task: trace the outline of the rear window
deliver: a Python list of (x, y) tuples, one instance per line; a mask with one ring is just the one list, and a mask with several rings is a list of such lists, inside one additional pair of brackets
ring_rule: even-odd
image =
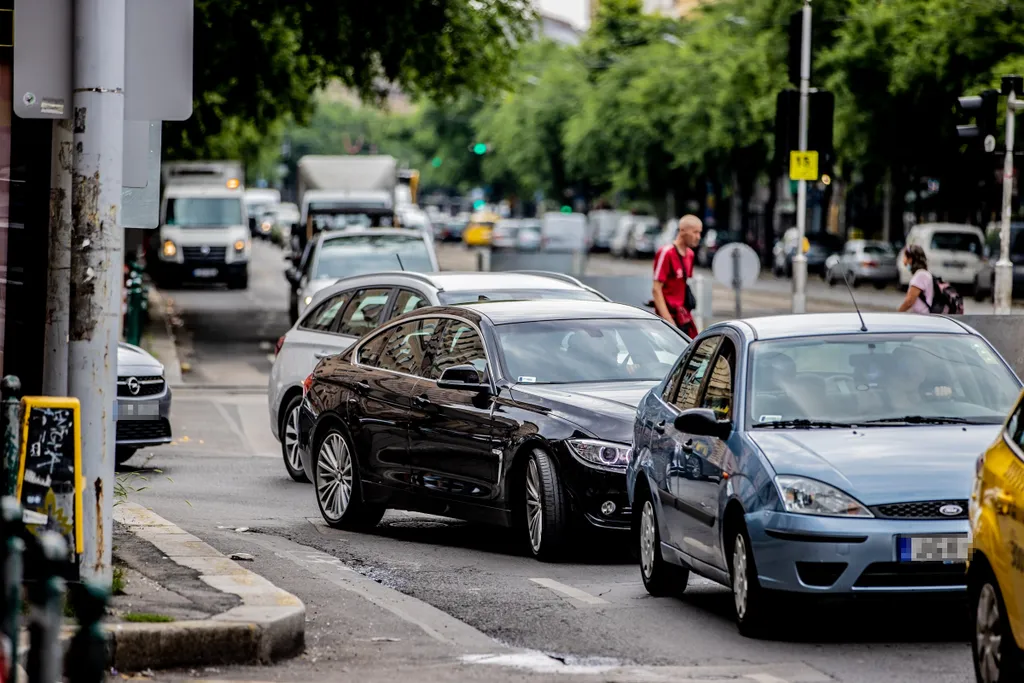
[(865, 254), (880, 256), (890, 256), (894, 255), (893, 249), (887, 245), (874, 244), (864, 245), (863, 250)]
[(336, 278), (392, 270), (403, 270), (415, 272), (433, 272), (434, 268), (428, 247), (421, 237), (393, 235), (360, 235), (344, 238), (335, 238), (324, 242), (317, 258), (315, 278)]
[(584, 289), (564, 289), (548, 290), (526, 289), (515, 289), (513, 290), (487, 290), (440, 292), (438, 296), (442, 305), (453, 305), (469, 303), (480, 301), (521, 301), (546, 299), (565, 300), (578, 300), (597, 301), (604, 300), (601, 296)]
[(973, 233), (963, 232), (935, 232), (932, 237), (930, 247), (935, 250), (962, 252), (971, 253), (980, 256), (982, 253), (982, 242), (979, 236)]

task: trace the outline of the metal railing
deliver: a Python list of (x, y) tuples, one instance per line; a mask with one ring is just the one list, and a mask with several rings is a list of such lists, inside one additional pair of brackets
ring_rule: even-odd
[(125, 282), (126, 300), (124, 318), (124, 331), (125, 341), (137, 346), (141, 341), (141, 336), (147, 322), (148, 310), (148, 289), (143, 280), (143, 268), (137, 261), (133, 261), (128, 264), (128, 270)]

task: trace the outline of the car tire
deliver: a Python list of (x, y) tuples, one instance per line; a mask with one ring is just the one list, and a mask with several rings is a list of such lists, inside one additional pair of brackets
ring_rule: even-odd
[(133, 447), (123, 446), (116, 446), (115, 451), (115, 463), (119, 466), (128, 461), (137, 451), (137, 449)]
[(304, 470), (299, 453), (299, 428), (298, 417), (302, 399), (300, 395), (296, 395), (289, 400), (281, 414), (279, 428), (282, 455), (287, 473), (295, 482), (308, 482), (309, 480)]
[(645, 492), (637, 501), (639, 509), (639, 516), (636, 536), (638, 541), (641, 576), (645, 588), (650, 595), (656, 597), (677, 596), (683, 594), (688, 584), (689, 570), (667, 562), (662, 555), (659, 525), (655, 505), (649, 494)]
[(976, 680), (980, 683), (1003, 683), (1022, 680), (1022, 652), (1016, 645), (1008, 620), (1004, 601), (996, 579), (987, 565), (968, 576), (968, 591), (969, 611), (973, 624), (971, 643)]
[(740, 633), (746, 637), (756, 638), (764, 635), (771, 613), (769, 597), (759, 583), (750, 540), (744, 523), (740, 520), (732, 530), (729, 557), (730, 580), (737, 623)]
[(882, 280), (876, 280), (873, 284), (874, 288), (878, 290), (884, 290), (887, 286), (886, 281)]
[(349, 442), (340, 429), (332, 426), (317, 440), (313, 457), (313, 476), (317, 503), (324, 521), (332, 528), (350, 530), (366, 530), (375, 527), (384, 516), (385, 506), (368, 503), (363, 499), (357, 463)]
[(538, 448), (531, 452), (523, 469), (523, 519), (527, 546), (534, 557), (543, 561), (556, 561), (564, 555), (569, 537), (570, 515), (569, 503), (559, 475), (551, 458), (546, 452)]

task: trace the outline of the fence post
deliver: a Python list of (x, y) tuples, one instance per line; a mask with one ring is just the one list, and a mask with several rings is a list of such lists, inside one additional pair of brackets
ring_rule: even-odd
[(4, 680), (14, 681), (17, 669), (21, 602), (21, 585), (23, 574), (24, 541), (20, 537), (20, 530), (22, 522), (22, 512), (17, 500), (10, 496), (4, 496), (0, 502), (0, 551), (2, 555), (2, 594), (0, 598), (0, 637), (2, 650), (2, 662), (7, 669), (2, 675)]
[(0, 394), (3, 398), (4, 441), (3, 446), (3, 487), (2, 495), (16, 496), (20, 450), (21, 386), (20, 380), (15, 375), (7, 375), (0, 383)]
[(129, 273), (126, 285), (127, 290), (126, 317), (124, 325), (125, 339), (129, 344), (137, 345), (141, 342), (142, 324), (142, 294), (143, 290), (141, 274), (136, 263), (132, 261), (129, 265)]
[(68, 552), (67, 543), (59, 533), (42, 530), (38, 535), (39, 551), (36, 558), (39, 565), (33, 573), (37, 577), (27, 585), (31, 609), (29, 620), (30, 648), (28, 655), (27, 672), (30, 683), (48, 683), (61, 680), (63, 673), (63, 663), (59, 639), (63, 616), (62, 601), (67, 584), (58, 571), (60, 565), (67, 563)]
[(91, 584), (75, 584), (72, 589), (70, 598), (79, 622), (79, 628), (73, 637), (67, 654), (68, 662), (74, 664), (68, 668), (68, 683), (99, 683), (103, 681), (107, 665), (107, 647), (105, 635), (101, 627), (101, 620), (105, 610), (107, 599), (107, 590)]

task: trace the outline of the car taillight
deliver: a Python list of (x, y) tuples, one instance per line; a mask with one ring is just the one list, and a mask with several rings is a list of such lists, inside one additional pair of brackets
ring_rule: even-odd
[(861, 265), (865, 267), (876, 267), (880, 264), (876, 261), (872, 260), (865, 260), (861, 262)]
[(277, 341), (275, 347), (275, 357), (279, 354), (285, 340), (285, 336), (283, 334)]
[(313, 380), (313, 374), (308, 375), (302, 383), (303, 392), (304, 397), (309, 391), (311, 387)]

